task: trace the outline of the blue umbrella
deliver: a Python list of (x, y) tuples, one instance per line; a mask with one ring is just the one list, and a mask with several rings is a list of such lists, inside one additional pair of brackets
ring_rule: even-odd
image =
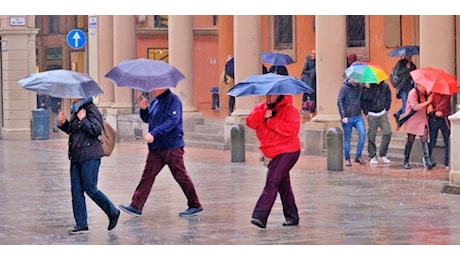
[(290, 64), (294, 62), (290, 56), (285, 54), (279, 53), (270, 53), (262, 52), (262, 62), (270, 64), (276, 66), (282, 66)]
[(183, 80), (186, 77), (178, 70), (164, 61), (160, 60), (152, 60), (150, 59), (140, 58), (133, 60), (125, 60), (120, 63), (109, 71), (105, 76), (111, 80), (117, 85), (121, 87), (128, 87), (139, 90), (142, 92), (150, 92), (151, 90), (172, 87), (176, 87), (179, 81)]
[(296, 95), (302, 93), (311, 93), (315, 92), (313, 88), (305, 83), (291, 76), (282, 75), (270, 73), (259, 75), (253, 75), (238, 83), (226, 92), (228, 93), (226, 94), (237, 97), (242, 96), (254, 96), (277, 95)]
[(54, 97), (63, 98), (85, 98), (95, 96), (103, 93), (103, 92), (98, 85), (89, 75), (73, 71), (61, 69), (53, 70), (36, 73), (31, 74), (20, 80), (18, 82), (24, 89), (31, 90), (36, 92)]

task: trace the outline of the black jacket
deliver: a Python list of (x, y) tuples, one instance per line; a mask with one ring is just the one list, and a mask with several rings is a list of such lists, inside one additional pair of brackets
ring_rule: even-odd
[[(71, 114), (70, 120), (58, 127), (69, 135), (68, 148), (68, 153), (69, 159), (73, 162), (80, 162), (86, 160), (100, 159), (104, 154), (99, 137), (101, 134), (103, 126), (103, 121), (102, 116), (96, 105), (91, 102), (80, 107), (78, 111)], [(77, 114), (81, 109), (86, 109), (86, 117), (81, 121), (78, 119)]]
[(339, 91), (337, 102), (338, 107), (341, 118), (347, 117), (351, 117), (361, 115), (361, 97), (363, 88), (361, 84), (353, 85), (347, 78)]
[(386, 82), (381, 82), (383, 83), (377, 84), (372, 83), (369, 88), (365, 87), (363, 90), (361, 103), (362, 109), (365, 115), (367, 115), (369, 111), (378, 113), (385, 109), (387, 111), (389, 111), (391, 104), (391, 92), (389, 87)]
[(407, 59), (403, 58), (398, 61), (393, 69), (397, 71), (396, 72), (398, 78), (398, 82), (396, 82), (397, 95), (399, 99), (399, 92), (403, 89), (407, 91), (407, 92), (414, 87), (414, 85), (410, 72), (417, 69), (415, 64), (411, 61), (408, 69), (406, 65), (410, 62)]

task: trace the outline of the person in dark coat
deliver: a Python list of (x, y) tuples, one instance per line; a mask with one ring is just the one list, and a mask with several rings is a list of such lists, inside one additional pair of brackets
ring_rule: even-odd
[(405, 56), (397, 62), (393, 70), (396, 70), (397, 82), (393, 82), (396, 89), (396, 95), (397, 99), (401, 99), (402, 105), (400, 109), (395, 113), (393, 115), (397, 124), (399, 120), (400, 116), (405, 114), (406, 105), (409, 91), (414, 87), (414, 83), (410, 74), (410, 72), (417, 69), (416, 66), (412, 60), (412, 56)]
[(274, 65), (270, 67), (269, 70), (270, 73), (273, 73), (281, 75), (289, 75), (288, 72), (287, 68), (285, 66), (281, 65), (277, 65), (277, 66)]
[(152, 90), (152, 93), (155, 98), (149, 103), (147, 99), (140, 100), (140, 117), (144, 123), (148, 123), (148, 132), (143, 139), (147, 142), (148, 149), (148, 153), (145, 166), (140, 180), (133, 194), (129, 205), (119, 205), (121, 210), (131, 215), (138, 217), (142, 215), (142, 212), (155, 180), (157, 176), (164, 167), (168, 166), (174, 178), (179, 185), (187, 199), (187, 209), (179, 213), (179, 216), (192, 216), (204, 211), (198, 197), (193, 183), (186, 169), (183, 156), (185, 143), (183, 137), (182, 103), (177, 95), (173, 93), (169, 88)]
[(311, 108), (309, 112), (311, 113), (315, 113), (317, 100), (316, 97), (316, 50), (312, 50), (310, 55), (307, 56), (302, 70), (301, 79), (304, 82), (315, 90), (315, 92), (311, 93), (304, 93), (303, 96), (302, 101), (305, 102), (308, 100), (312, 100), (313, 101), (315, 105)]
[(339, 92), (337, 102), (338, 109), (340, 114), (343, 131), (343, 146), (345, 161), (345, 166), (352, 166), (350, 159), (350, 144), (352, 132), (352, 128), (356, 128), (358, 135), (358, 140), (355, 161), (360, 164), (367, 164), (361, 157), (366, 136), (366, 132), (364, 120), (362, 115), (361, 98), (363, 87), (359, 82), (347, 79), (346, 78)]
[(363, 89), (361, 105), (364, 115), (367, 116), (368, 126), (367, 132), (368, 142), (368, 152), (371, 164), (378, 164), (379, 162), (376, 152), (376, 137), (379, 127), (381, 132), (381, 141), (379, 155), (380, 160), (384, 163), (388, 163), (392, 162), (387, 157), (388, 149), (392, 134), (392, 132), (388, 117), (388, 112), (390, 108), (392, 99), (391, 98), (391, 92), (389, 86), (384, 80), (378, 83), (365, 84), (365, 88)]
[(450, 151), (450, 145), (451, 125), (448, 116), (452, 114), (451, 95), (442, 94), (436, 93), (432, 93), (433, 100), (430, 104), (427, 109), (428, 116), (429, 134), (429, 140), (430, 156), (431, 158), (433, 149), (436, 144), (439, 130), (441, 132), (444, 143), (444, 164), (447, 170), (449, 169), (450, 163), (449, 155)]
[(92, 98), (86, 99), (72, 99), (70, 120), (68, 120), (63, 112), (58, 113), (58, 128), (69, 135), (68, 146), (68, 156), (70, 160), (70, 175), (73, 213), (76, 224), (74, 228), (68, 231), (72, 235), (88, 233), (87, 211), (84, 193), (86, 193), (106, 214), (109, 220), (108, 230), (112, 230), (116, 226), (120, 212), (113, 204), (105, 194), (97, 188), (99, 168), (101, 163), (101, 159), (104, 155), (99, 137), (101, 134), (103, 126), (103, 119), (101, 114), (96, 105), (92, 102)]

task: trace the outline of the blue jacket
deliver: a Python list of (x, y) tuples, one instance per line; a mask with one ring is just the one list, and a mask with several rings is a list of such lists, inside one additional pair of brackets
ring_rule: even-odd
[(154, 137), (154, 141), (152, 143), (148, 143), (149, 150), (156, 150), (161, 149), (161, 150), (178, 148), (186, 146), (183, 139), (182, 104), (177, 95), (173, 93), (168, 89), (163, 93), (152, 100), (148, 108), (140, 111), (140, 116), (144, 123), (148, 123), (148, 132)]

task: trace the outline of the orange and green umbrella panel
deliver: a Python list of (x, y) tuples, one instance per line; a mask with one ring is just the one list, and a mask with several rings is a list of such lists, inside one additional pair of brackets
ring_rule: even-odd
[(388, 76), (381, 66), (368, 62), (355, 62), (345, 70), (346, 78), (357, 81), (361, 83), (379, 83), (384, 80), (388, 79)]

